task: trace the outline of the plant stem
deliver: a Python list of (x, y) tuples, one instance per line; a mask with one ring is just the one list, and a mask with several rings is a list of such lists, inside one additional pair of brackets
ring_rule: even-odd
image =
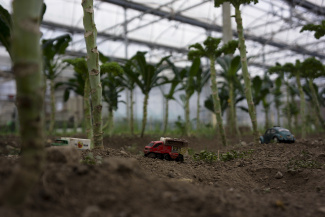
[(52, 78), (50, 81), (50, 92), (51, 98), (50, 96), (51, 102), (51, 111), (50, 122), (49, 131), (50, 135), (52, 135), (54, 130), (55, 120), (56, 107), (55, 104), (56, 104), (55, 99), (55, 95), (54, 82)]
[(143, 116), (142, 127), (141, 134), (141, 138), (143, 138), (146, 125), (147, 119), (147, 109), (149, 94), (147, 91), (145, 94), (143, 106)]
[(265, 113), (265, 129), (268, 129), (270, 127), (269, 118), (269, 107), (268, 103), (266, 99), (266, 96), (263, 100), (263, 105)]
[(288, 85), (287, 87), (287, 114), (288, 126), (289, 130), (292, 130), (291, 124), (292, 120), (291, 122), (292, 116), (290, 110), (290, 89)]
[(303, 89), (301, 83), (300, 79), (300, 75), (301, 74), (297, 73), (296, 78), (297, 83), (300, 97), (300, 108), (301, 126), (301, 138), (305, 138), (306, 136), (306, 123), (305, 106), (305, 98)]
[(164, 125), (163, 134), (165, 135), (167, 130), (168, 120), (168, 112), (169, 108), (168, 110), (169, 104), (169, 100), (170, 99), (166, 98), (166, 103), (165, 107), (166, 105), (165, 110)]
[(112, 136), (113, 128), (113, 119), (114, 121), (113, 117), (114, 119), (113, 114), (114, 116), (113, 111), (113, 110), (109, 105), (108, 116), (107, 131), (109, 136)]
[(226, 137), (223, 125), (222, 114), (221, 109), (220, 100), (218, 92), (217, 82), (216, 79), (217, 79), (216, 75), (215, 64), (215, 60), (213, 56), (212, 56), (208, 59), (210, 59), (210, 65), (211, 81), (212, 99), (213, 97), (214, 110), (216, 114), (216, 117), (219, 130), (222, 140), (223, 145), (226, 146), (227, 144)]
[(250, 75), (249, 74), (247, 64), (246, 51), (245, 38), (244, 38), (242, 21), (241, 14), (239, 7), (238, 5), (236, 8), (235, 6), (235, 14), (237, 26), (237, 30), (239, 41), (239, 47), (241, 59), (243, 76), (244, 77), (245, 89), (245, 93), (249, 111), (249, 113), (251, 120), (253, 129), (254, 139), (257, 144), (259, 140), (259, 134), (257, 128), (257, 123), (255, 106), (252, 98), (251, 85)]
[(308, 79), (309, 86), (311, 90), (312, 94), (312, 101), (313, 101), (315, 106), (314, 106), (316, 114), (321, 125), (324, 130), (325, 128), (325, 123), (323, 117), (321, 116), (319, 103), (318, 100), (316, 91), (313, 84), (313, 80), (312, 79)]
[(280, 110), (279, 105), (276, 105), (277, 117), (277, 126), (280, 126)]
[(87, 138), (91, 140), (91, 148), (94, 148), (93, 138), (92, 123), (91, 111), (90, 98), (90, 87), (89, 78), (86, 78), (85, 82), (84, 91), (84, 95), (83, 99), (84, 105), (84, 112), (86, 128)]
[(197, 112), (196, 125), (196, 129), (198, 130), (200, 126), (200, 96), (201, 92), (198, 92), (197, 95)]
[(94, 17), (93, 0), (82, 0), (83, 11), (84, 13), (83, 21), (85, 32), (84, 36), (85, 38), (87, 50), (87, 63), (89, 74), (89, 78), (91, 90), (92, 107), (94, 108), (92, 110), (93, 122), (94, 120), (93, 127), (94, 148), (103, 148), (102, 118), (102, 88), (100, 80), (99, 55), (96, 44), (97, 32), (96, 26), (94, 22)]
[(43, 0), (15, 0), (13, 3), (13, 15), (12, 50), (13, 70), (16, 81), (16, 104), (18, 109), (19, 117), (22, 155), (20, 159), (20, 167), (14, 173), (11, 180), (2, 193), (0, 200), (9, 205), (15, 205), (22, 204), (29, 192), (37, 181), (43, 169), (45, 157), (44, 148), (43, 118), (44, 80), (42, 73), (42, 57), (40, 45), (40, 33), (39, 29), (40, 23), (40, 17)]
[(234, 90), (234, 86), (233, 81), (230, 80), (229, 83), (229, 104), (230, 110), (229, 108), (230, 114), (230, 128), (232, 132), (236, 135), (238, 135), (237, 125), (235, 117), (235, 103)]
[(185, 104), (185, 134), (188, 136), (190, 136), (190, 114), (189, 101), (190, 97), (188, 93), (186, 93)]
[(132, 136), (134, 133), (134, 120), (133, 105), (133, 90), (130, 90), (130, 129)]

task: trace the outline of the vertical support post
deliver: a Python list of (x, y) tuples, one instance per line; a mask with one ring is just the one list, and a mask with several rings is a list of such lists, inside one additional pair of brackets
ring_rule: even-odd
[(232, 40), (233, 39), (233, 35), (231, 23), (231, 12), (230, 3), (228, 2), (224, 2), (222, 6), (222, 15), (223, 25), (222, 29), (223, 33), (222, 39), (223, 37), (223, 42), (226, 43)]

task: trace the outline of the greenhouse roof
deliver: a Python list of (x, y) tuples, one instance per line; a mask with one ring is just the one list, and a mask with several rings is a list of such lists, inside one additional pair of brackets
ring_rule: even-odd
[[(95, 19), (98, 31), (98, 49), (107, 55), (118, 58), (130, 57), (138, 51), (147, 51), (151, 61), (158, 61), (161, 57), (172, 54), (174, 61), (180, 64), (187, 64), (187, 55), (188, 46), (197, 42), (203, 42), (207, 36), (222, 37), (222, 9), (214, 7), (213, 0), (162, 0), (158, 1), (146, 0), (139, 1), (111, 0), (94, 1)], [(319, 24), (325, 15), (324, 0), (305, 1), (301, 0), (259, 0), (258, 4), (245, 5), (241, 7), (248, 55), (252, 57), (250, 63), (250, 71), (258, 73), (264, 71), (263, 69), (276, 63), (292, 62), (298, 59), (304, 59), (310, 56), (315, 56), (323, 61), (325, 56), (324, 49), (325, 39), (316, 40), (312, 32), (299, 33), (302, 26), (308, 23)], [(69, 49), (70, 54), (85, 54), (85, 44), (83, 34), (83, 12), (80, 0), (45, 0), (47, 9), (42, 26), (43, 38), (50, 38), (67, 32), (73, 34), (73, 41)], [(0, 4), (10, 10), (11, 6), (11, 0), (0, 0)], [(236, 23), (232, 18), (232, 27), (234, 38), (236, 38)], [(230, 13), (234, 14), (233, 7)]]

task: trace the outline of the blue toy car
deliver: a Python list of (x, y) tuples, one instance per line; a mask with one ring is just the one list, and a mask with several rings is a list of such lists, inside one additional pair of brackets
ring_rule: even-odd
[(275, 126), (267, 130), (263, 136), (260, 136), (260, 143), (263, 144), (267, 144), (271, 142), (278, 143), (293, 143), (295, 142), (295, 138), (293, 134), (287, 129), (281, 127)]

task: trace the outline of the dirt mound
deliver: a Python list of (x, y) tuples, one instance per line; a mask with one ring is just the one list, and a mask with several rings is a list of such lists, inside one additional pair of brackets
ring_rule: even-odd
[[(128, 139), (115, 137), (108, 140), (112, 143), (106, 143), (105, 149), (79, 152), (80, 157), (70, 156), (75, 150), (62, 151), (55, 149), (48, 149), (48, 162), (39, 182), (32, 191), (25, 205), (14, 209), (0, 206), (0, 216), (54, 216), (80, 216), (84, 217), (99, 216), (115, 216), (119, 217), (138, 216), (150, 216), (154, 217), (165, 216), (259, 216), (325, 216), (325, 204), (324, 155), (324, 140), (317, 138), (317, 142), (312, 145), (304, 141), (291, 144), (250, 145), (248, 140), (244, 145), (239, 143), (226, 148), (215, 146), (215, 140), (204, 139), (200, 146), (200, 138), (192, 138), (191, 142), (198, 147), (209, 145), (208, 150), (219, 150), (222, 154), (232, 150), (245, 151), (250, 150), (251, 155), (227, 161), (217, 161), (210, 163), (195, 160), (190, 156), (186, 156), (184, 163), (155, 159), (146, 158), (139, 154), (144, 145), (155, 138), (144, 139), (129, 137)], [(12, 173), (12, 169), (20, 157), (13, 155), (1, 155), (0, 160), (0, 183), (3, 187)]]

